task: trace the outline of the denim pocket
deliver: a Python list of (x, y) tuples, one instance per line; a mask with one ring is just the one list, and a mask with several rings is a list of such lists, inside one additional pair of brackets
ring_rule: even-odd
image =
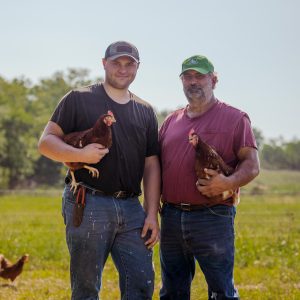
[(65, 201), (66, 202), (70, 202), (68, 203), (74, 204), (76, 201), (76, 197), (70, 189), (69, 185), (68, 187), (67, 185), (64, 190), (63, 197)]
[(213, 215), (222, 217), (227, 218), (231, 218), (235, 216), (235, 207), (231, 206), (221, 205), (215, 205), (217, 206), (208, 207), (208, 211)]
[(70, 188), (69, 186), (65, 186), (62, 197), (62, 207), (61, 211), (65, 226), (67, 222), (67, 217), (68, 211), (72, 210), (73, 207), (76, 201), (76, 199), (72, 192), (71, 190), (70, 192)]
[(236, 211), (236, 207), (232, 206), (219, 205), (208, 208), (211, 217), (215, 219), (216, 223), (218, 219), (221, 225), (222, 229), (223, 227), (226, 232), (225, 228), (227, 228), (229, 234), (229, 231), (233, 237), (235, 234), (234, 226), (234, 222)]

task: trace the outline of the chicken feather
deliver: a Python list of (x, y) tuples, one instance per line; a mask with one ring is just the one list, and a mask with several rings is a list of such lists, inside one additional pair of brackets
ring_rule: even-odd
[[(192, 130), (189, 133), (189, 141), (195, 149), (196, 154), (195, 161), (195, 168), (196, 174), (198, 179), (209, 179), (210, 177), (205, 171), (205, 169), (212, 169), (229, 177), (234, 172), (234, 168), (226, 164), (220, 155), (211, 146), (206, 143)], [(220, 195), (208, 198), (213, 202), (218, 202), (232, 197), (235, 205), (238, 203), (238, 196), (236, 192), (232, 190), (224, 192)]]
[[(64, 136), (63, 140), (68, 144), (76, 148), (82, 148), (89, 144), (94, 143), (102, 144), (104, 148), (110, 148), (112, 145), (112, 134), (111, 125), (116, 121), (112, 112), (108, 111), (107, 113), (100, 116), (95, 123), (93, 127), (82, 131), (72, 132)], [(92, 175), (92, 177), (99, 177), (99, 173), (98, 169), (90, 166), (86, 163), (82, 162), (65, 162), (65, 165), (69, 167), (70, 172), (72, 179), (71, 185), (71, 189), (74, 189), (74, 193), (76, 192), (78, 184), (77, 183), (74, 175), (74, 171), (83, 168), (87, 168)]]
[(4, 256), (5, 255), (0, 254), (0, 277), (13, 281), (17, 278), (16, 277), (20, 275), (23, 269), (24, 263), (28, 261), (29, 259), (29, 255), (27, 254), (23, 255), (15, 264), (10, 263)]

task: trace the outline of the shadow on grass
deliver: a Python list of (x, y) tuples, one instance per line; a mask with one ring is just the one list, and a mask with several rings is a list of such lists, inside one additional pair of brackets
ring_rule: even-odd
[(17, 291), (18, 290), (16, 286), (13, 284), (9, 284), (5, 283), (7, 284), (0, 284), (0, 288), (9, 288), (15, 291)]

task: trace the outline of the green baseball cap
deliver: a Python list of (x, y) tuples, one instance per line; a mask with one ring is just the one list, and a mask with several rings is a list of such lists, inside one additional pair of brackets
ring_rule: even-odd
[(200, 55), (195, 55), (183, 61), (182, 66), (182, 72), (180, 73), (180, 77), (185, 71), (190, 70), (194, 70), (202, 74), (207, 74), (211, 72), (214, 72), (214, 67), (212, 63), (204, 56)]

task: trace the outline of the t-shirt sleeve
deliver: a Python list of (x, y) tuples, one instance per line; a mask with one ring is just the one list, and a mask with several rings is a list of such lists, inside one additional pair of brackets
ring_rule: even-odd
[(156, 116), (153, 110), (154, 109), (150, 109), (150, 117), (149, 124), (147, 132), (147, 144), (146, 157), (147, 157), (160, 154), (159, 153), (158, 134), (158, 125)]
[(73, 131), (74, 131), (76, 115), (75, 104), (75, 92), (71, 91), (68, 93), (61, 99), (53, 113), (50, 119), (50, 121), (54, 122), (59, 125), (65, 134), (69, 133)]
[(240, 149), (246, 147), (251, 147), (257, 149), (257, 146), (254, 134), (252, 129), (250, 120), (247, 114), (244, 114), (243, 116), (238, 123), (235, 129), (234, 136), (234, 151), (237, 155)]

